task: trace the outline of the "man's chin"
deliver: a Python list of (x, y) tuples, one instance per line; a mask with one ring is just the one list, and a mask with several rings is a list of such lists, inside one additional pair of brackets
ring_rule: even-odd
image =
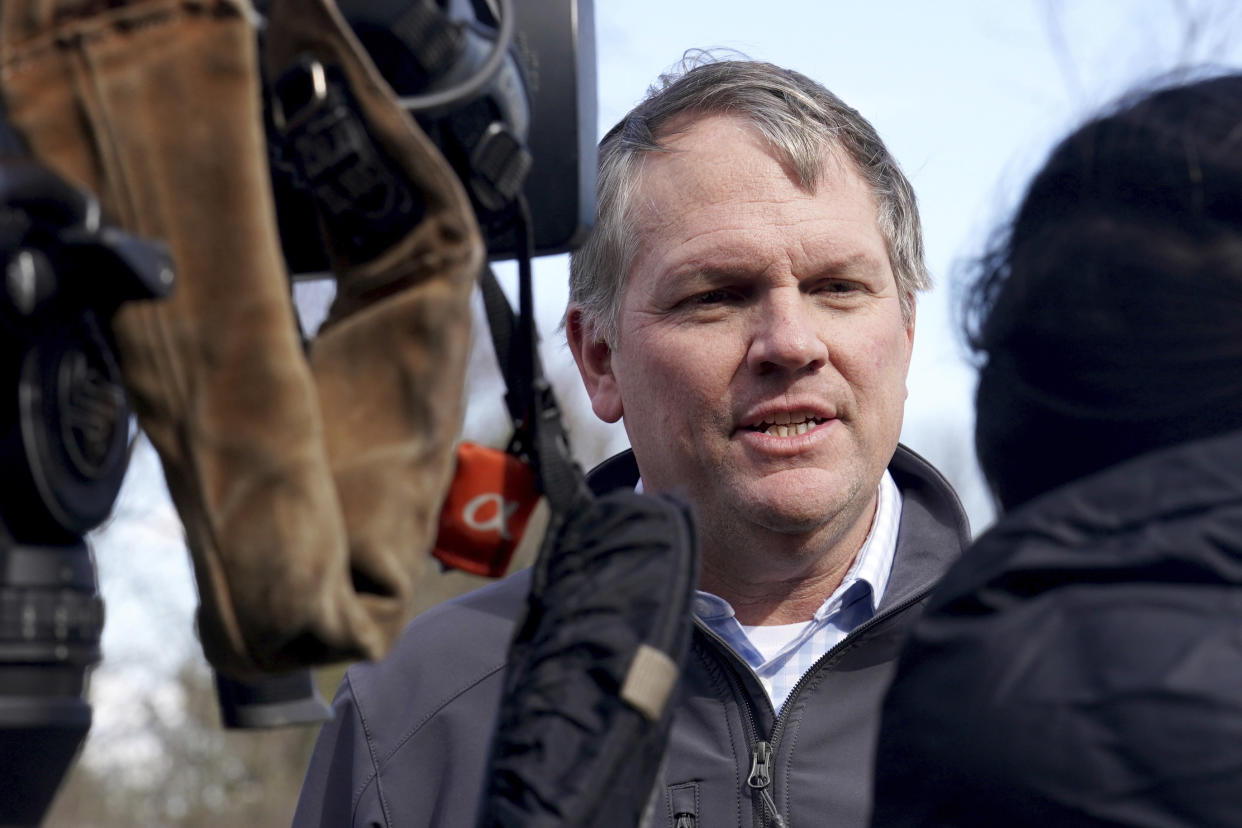
[(794, 535), (804, 535), (818, 531), (827, 525), (838, 523), (859, 496), (858, 488), (822, 469), (802, 469), (767, 477), (735, 490), (733, 501), (737, 518), (773, 532)]
[(804, 535), (814, 533), (830, 522), (840, 512), (842, 504), (825, 495), (821, 491), (810, 495), (804, 494), (745, 498), (738, 505), (736, 512), (737, 517), (769, 531), (792, 535)]

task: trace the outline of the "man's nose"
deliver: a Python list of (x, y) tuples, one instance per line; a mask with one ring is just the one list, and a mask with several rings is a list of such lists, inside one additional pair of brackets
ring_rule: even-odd
[(757, 373), (784, 371), (818, 370), (828, 362), (828, 349), (817, 326), (814, 311), (809, 305), (809, 298), (798, 291), (793, 294), (773, 295), (755, 308), (756, 317), (753, 334), (748, 353), (748, 368)]

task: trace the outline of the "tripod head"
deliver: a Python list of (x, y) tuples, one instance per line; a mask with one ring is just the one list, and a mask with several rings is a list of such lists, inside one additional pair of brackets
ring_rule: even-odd
[(103, 613), (93, 561), (81, 536), (107, 517), (124, 476), (130, 418), (108, 334), (108, 321), (122, 301), (166, 295), (174, 278), (166, 249), (102, 224), (98, 201), (29, 159), (6, 156), (0, 166), (0, 315), (4, 321), (0, 354), (0, 388), (8, 392), (0, 404), (0, 458), (6, 471), (0, 498), (0, 777), (23, 780), (0, 797), (0, 824), (37, 824), (87, 733), (92, 715), (85, 696), (87, 671), (99, 660)]

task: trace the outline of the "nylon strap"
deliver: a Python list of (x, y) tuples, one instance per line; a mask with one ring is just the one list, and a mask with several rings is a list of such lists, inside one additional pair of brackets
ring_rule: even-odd
[(544, 376), (537, 347), (530, 265), (530, 221), (524, 198), (519, 195), (515, 219), (519, 224), (519, 298), (520, 316), (516, 317), (491, 268), (484, 268), (481, 285), (488, 322), (498, 363), (507, 388), (506, 403), (514, 428), (514, 439), (509, 449), (532, 465), (542, 490), (554, 514), (564, 514), (577, 500), (590, 495), (583, 472), (573, 459), (560, 410), (551, 387)]

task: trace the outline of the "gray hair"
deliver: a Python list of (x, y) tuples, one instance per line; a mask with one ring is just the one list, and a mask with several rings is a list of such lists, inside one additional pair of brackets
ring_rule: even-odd
[(627, 275), (639, 244), (630, 215), (644, 154), (667, 151), (658, 140), (679, 115), (729, 114), (744, 117), (757, 128), (782, 160), (795, 170), (803, 187), (812, 192), (822, 178), (826, 148), (842, 148), (872, 190), (878, 205), (878, 223), (897, 282), (903, 316), (908, 320), (913, 312), (914, 294), (932, 285), (925, 264), (920, 220), (914, 190), (870, 123), (821, 85), (799, 73), (764, 62), (745, 60), (715, 60), (705, 53), (688, 54), (677, 72), (662, 75), (643, 101), (609, 131), (600, 143), (596, 226), (583, 246), (570, 257), (570, 301), (581, 309), (584, 323), (609, 344), (617, 344), (619, 307)]

